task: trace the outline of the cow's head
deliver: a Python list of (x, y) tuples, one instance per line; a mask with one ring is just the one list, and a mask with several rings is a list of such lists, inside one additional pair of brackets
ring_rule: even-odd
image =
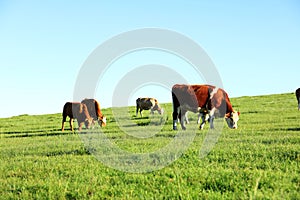
[(163, 115), (164, 113), (164, 109), (162, 108), (157, 110), (160, 115)]
[(225, 115), (225, 119), (229, 128), (236, 129), (238, 128), (237, 121), (238, 123), (240, 112), (232, 111), (234, 112), (229, 113)]
[(106, 118), (104, 115), (103, 118), (99, 120), (99, 124), (101, 127), (105, 127), (106, 125)]

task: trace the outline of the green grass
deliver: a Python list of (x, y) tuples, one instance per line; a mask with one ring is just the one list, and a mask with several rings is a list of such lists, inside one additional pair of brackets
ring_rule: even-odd
[[(35, 116), (25, 115), (0, 119), (0, 199), (156, 199), (300, 199), (300, 114), (297, 110), (297, 102), (293, 93), (273, 95), (235, 98), (231, 100), (235, 109), (241, 112), (238, 130), (228, 129), (225, 124), (217, 143), (209, 154), (201, 160), (199, 156), (199, 151), (206, 135), (208, 130), (207, 124), (204, 131), (198, 131), (197, 114), (189, 114), (190, 122), (187, 126), (187, 130), (197, 130), (195, 138), (189, 147), (179, 159), (162, 169), (146, 173), (130, 173), (110, 168), (96, 159), (82, 141), (80, 137), (93, 135), (84, 131), (80, 134), (67, 131), (61, 133), (61, 114), (54, 114)], [(108, 126), (102, 129), (106, 137), (114, 144), (125, 151), (135, 153), (150, 153), (164, 147), (176, 137), (177, 132), (172, 130), (172, 104), (164, 104), (167, 115), (165, 126), (160, 127), (159, 123), (151, 124), (153, 120), (146, 110), (143, 118), (135, 117), (135, 107), (129, 107), (131, 123), (138, 126), (139, 130), (150, 131), (161, 130), (151, 137), (139, 139), (120, 130), (111, 109), (104, 109), (103, 113), (108, 117)], [(127, 121), (124, 125), (135, 134), (133, 129)], [(155, 115), (154, 120), (160, 119)]]

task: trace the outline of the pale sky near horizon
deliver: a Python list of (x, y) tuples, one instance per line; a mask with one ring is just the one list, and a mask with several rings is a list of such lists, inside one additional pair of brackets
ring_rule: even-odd
[[(135, 0), (127, 1), (44, 1), (30, 0), (26, 1), (0, 0), (0, 32), (1, 108), (0, 117), (8, 117), (23, 114), (46, 114), (62, 112), (62, 108), (65, 102), (73, 100), (74, 87), (79, 71), (88, 57), (97, 47), (118, 34), (133, 30), (151, 27), (170, 30), (177, 32), (188, 37), (202, 47), (214, 63), (221, 77), (224, 88), (231, 97), (247, 96), (293, 92), (300, 86), (299, 70), (300, 66), (300, 2), (296, 0), (281, 1), (277, 0), (256, 1), (199, 1), (195, 0), (177, 1), (139, 1)], [(161, 52), (152, 50), (133, 54), (125, 55), (114, 63), (98, 81), (97, 90), (94, 97), (100, 101), (102, 108), (112, 107), (112, 93), (116, 84), (126, 75), (120, 71), (131, 70), (138, 66), (150, 64), (157, 64), (166, 65), (181, 74), (192, 83), (202, 84), (206, 82), (189, 69), (186, 63), (178, 57)], [(171, 102), (171, 95), (167, 88), (162, 88), (156, 84), (139, 88), (125, 104), (134, 105), (134, 101), (137, 96), (155, 96), (162, 102)]]

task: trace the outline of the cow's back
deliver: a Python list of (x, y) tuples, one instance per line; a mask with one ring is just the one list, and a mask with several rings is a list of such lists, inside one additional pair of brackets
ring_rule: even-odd
[(83, 112), (82, 111), (83, 107), (82, 107), (81, 103), (77, 102), (69, 102), (65, 103), (63, 110), (63, 117), (67, 117), (67, 116), (71, 118), (78, 118), (78, 115)]
[(155, 105), (155, 100), (154, 100), (151, 98), (138, 98), (136, 101), (138, 107), (143, 110), (148, 110)]
[(205, 85), (193, 85), (177, 84), (172, 87), (172, 90), (173, 104), (178, 104), (183, 106), (185, 105), (189, 107), (191, 111), (196, 112), (197, 112), (199, 106), (200, 107), (206, 107), (207, 102), (209, 99), (209, 87)]

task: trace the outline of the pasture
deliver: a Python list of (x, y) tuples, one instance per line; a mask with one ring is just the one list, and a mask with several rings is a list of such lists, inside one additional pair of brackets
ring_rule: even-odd
[[(209, 125), (205, 125), (204, 131), (198, 130), (196, 114), (189, 113), (190, 122), (186, 129), (197, 129), (196, 135), (192, 143), (182, 156), (174, 162), (160, 170), (144, 173), (130, 173), (110, 168), (97, 160), (85, 147), (79, 134), (70, 132), (67, 122), (65, 132), (61, 132), (62, 113), (36, 116), (24, 115), (0, 119), (0, 199), (149, 199), (292, 199), (300, 199), (300, 113), (297, 109), (297, 101), (293, 93), (249, 97), (231, 98), (233, 107), (241, 112), (238, 130), (229, 129), (224, 121), (224, 127), (216, 145), (206, 157), (199, 159), (199, 152)], [(172, 130), (172, 103), (162, 104), (168, 118), (160, 132), (148, 139), (136, 139), (122, 132), (119, 128), (111, 108), (101, 110), (107, 117), (107, 126), (102, 129), (109, 139), (124, 150), (138, 153), (151, 152), (166, 145), (175, 137), (177, 132)], [(150, 130), (156, 126), (150, 124), (149, 111), (143, 111), (143, 118), (135, 117), (135, 107), (129, 107), (133, 122)], [(84, 129), (80, 134), (86, 134)]]

